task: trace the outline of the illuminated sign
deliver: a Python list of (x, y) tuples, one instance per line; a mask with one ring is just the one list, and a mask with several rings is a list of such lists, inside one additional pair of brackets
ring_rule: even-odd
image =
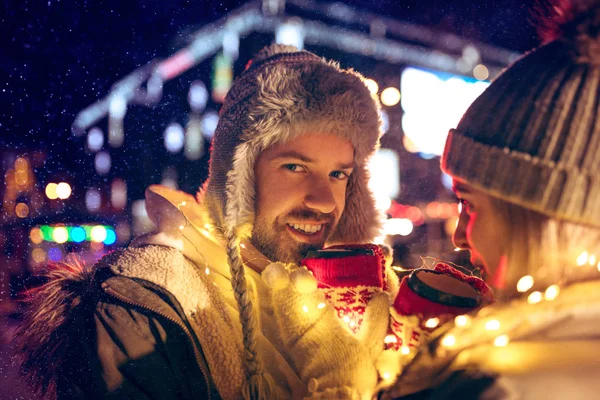
[(434, 155), (442, 155), (447, 135), (449, 130), (456, 127), (462, 116), (473, 101), (489, 86), (489, 82), (446, 73), (423, 70), (409, 67), (403, 70), (401, 77), (401, 90), (402, 94), (401, 105), (404, 111), (402, 126), (404, 134), (404, 146), (409, 152), (420, 153), (427, 159)]

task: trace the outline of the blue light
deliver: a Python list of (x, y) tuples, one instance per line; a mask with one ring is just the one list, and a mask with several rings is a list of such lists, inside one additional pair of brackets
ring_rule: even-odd
[(116, 234), (114, 230), (110, 229), (106, 229), (106, 237), (104, 241), (102, 242), (106, 245), (111, 245), (115, 243), (116, 241)]
[(60, 249), (55, 247), (51, 247), (48, 252), (48, 256), (49, 260), (56, 262), (60, 261), (62, 258), (62, 253)]
[(81, 227), (73, 227), (70, 232), (71, 238), (74, 242), (79, 243), (83, 242), (86, 238), (86, 234), (85, 230)]

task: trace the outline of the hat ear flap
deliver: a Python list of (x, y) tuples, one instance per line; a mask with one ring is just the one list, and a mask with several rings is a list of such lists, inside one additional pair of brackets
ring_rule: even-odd
[(368, 187), (369, 174), (363, 164), (355, 169), (349, 179), (348, 185), (346, 189), (346, 202), (345, 207), (336, 230), (330, 238), (327, 244), (350, 244), (371, 242), (379, 235), (383, 218), (382, 213), (376, 209), (374, 196)]

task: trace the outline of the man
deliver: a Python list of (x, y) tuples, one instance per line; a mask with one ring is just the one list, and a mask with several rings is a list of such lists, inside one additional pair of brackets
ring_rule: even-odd
[(127, 248), (105, 256), (90, 272), (76, 266), (62, 265), (49, 272), (49, 282), (34, 294), (19, 336), (24, 370), (33, 384), (48, 394), (64, 398), (255, 398), (300, 398), (307, 393), (306, 383), (298, 378), (283, 351), (269, 299), (269, 290), (258, 274), (273, 261), (298, 263), (308, 250), (321, 248), (326, 243), (353, 243), (370, 241), (376, 234), (379, 217), (367, 186), (366, 161), (378, 146), (379, 126), (378, 107), (359, 74), (292, 47), (273, 45), (260, 52), (231, 87), (224, 103), (212, 146), (209, 179), (197, 198), (154, 185), (146, 191), (146, 208), (157, 229), (153, 234), (138, 238)]

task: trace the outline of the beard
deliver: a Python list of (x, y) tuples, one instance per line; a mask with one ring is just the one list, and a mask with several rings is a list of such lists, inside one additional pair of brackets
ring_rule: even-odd
[(305, 220), (320, 221), (324, 224), (322, 229), (326, 229), (323, 236), (323, 243), (302, 243), (292, 238), (287, 231), (287, 223), (283, 221), (278, 217), (273, 221), (269, 221), (265, 216), (257, 215), (255, 219), (252, 235), (250, 241), (256, 249), (273, 262), (278, 262), (299, 264), (309, 251), (322, 249), (334, 228), (334, 219), (332, 215), (320, 213), (305, 209), (291, 211), (284, 219), (298, 221)]

